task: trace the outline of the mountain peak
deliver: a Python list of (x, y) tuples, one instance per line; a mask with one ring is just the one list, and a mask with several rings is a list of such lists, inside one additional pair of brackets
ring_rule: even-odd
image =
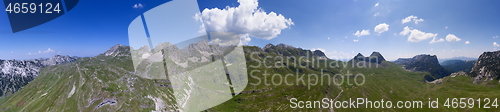
[(268, 49), (274, 47), (274, 45), (270, 43), (266, 44), (263, 48), (264, 49)]
[(382, 55), (378, 52), (373, 52), (369, 57), (365, 57), (360, 53), (359, 53), (352, 59), (355, 60), (364, 61), (374, 63), (380, 64), (382, 61), (386, 61), (385, 60)]
[(296, 48), (290, 45), (288, 45), (281, 43), (279, 44), (277, 44), (276, 47), (280, 47), (289, 48)]
[(131, 51), (127, 49), (129, 49), (128, 46), (125, 46), (118, 44), (116, 45), (115, 45), (109, 49), (103, 54), (106, 56), (115, 56), (120, 55), (124, 52), (128, 52)]

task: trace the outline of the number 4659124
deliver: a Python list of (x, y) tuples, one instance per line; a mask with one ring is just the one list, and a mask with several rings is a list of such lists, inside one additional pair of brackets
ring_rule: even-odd
[(493, 99), (495, 100), (490, 100), (490, 98), (484, 98), (482, 101), (481, 98), (479, 98), (476, 100), (472, 98), (467, 98), (469, 99), (463, 98), (452, 98), (451, 101), (449, 97), (445, 102), (443, 106), (450, 108), (450, 106), (453, 108), (473, 108), (477, 100), (477, 107), (480, 108), (489, 108), (493, 107), (498, 108), (499, 104), (498, 106), (497, 98)]
[[(59, 3), (58, 3), (54, 6), (53, 7), (52, 3), (42, 3), (38, 4), (34, 3), (9, 3), (6, 9), (7, 12), (12, 13), (38, 13), (38, 11), (36, 10), (39, 10), (39, 13), (51, 13), (55, 12), (59, 13), (61, 11)], [(38, 9), (36, 8), (40, 8)]]

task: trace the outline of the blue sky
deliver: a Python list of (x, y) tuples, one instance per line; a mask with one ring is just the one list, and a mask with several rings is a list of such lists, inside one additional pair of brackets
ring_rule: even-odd
[[(428, 0), (410, 1), (390, 0), (372, 1), (350, 0), (311, 1), (299, 0), (260, 0), (256, 6), (260, 11), (254, 11), (260, 14), (265, 12), (265, 16), (248, 15), (228, 17), (238, 24), (238, 19), (246, 19), (243, 17), (253, 17), (257, 25), (251, 24), (236, 25), (232, 26), (227, 24), (206, 24), (206, 30), (234, 32), (240, 34), (248, 45), (264, 46), (268, 43), (278, 44), (283, 43), (306, 49), (322, 49), (330, 58), (337, 59), (351, 58), (359, 52), (367, 56), (374, 51), (379, 51), (387, 60), (394, 60), (400, 57), (411, 57), (417, 54), (431, 54), (436, 55), (440, 58), (448, 58), (462, 56), (477, 58), (483, 51), (497, 51), (500, 47), (495, 47), (494, 42), (500, 42), (500, 38), (495, 37), (500, 34), (500, 1), (442, 1)], [(40, 26), (16, 33), (12, 33), (6, 13), (0, 13), (0, 39), (4, 41), (0, 45), (0, 59), (27, 59), (52, 56), (58, 54), (77, 56), (94, 56), (104, 52), (113, 45), (117, 44), (128, 45), (128, 26), (134, 19), (144, 12), (167, 1), (163, 0), (146, 1), (128, 0), (118, 2), (110, 0), (86, 0), (80, 2), (73, 10), (58, 18)], [(243, 6), (255, 6), (255, 4), (244, 3), (240, 4), (237, 0), (220, 0), (214, 1), (198, 0), (201, 19), (206, 20), (218, 14), (214, 8), (223, 9), (227, 7), (245, 9)], [(368, 30), (369, 35), (356, 36), (355, 32)], [(375, 32), (375, 26), (385, 23), (389, 27), (382, 27)], [(409, 22), (403, 23), (402, 20), (412, 15), (417, 18), (410, 18)], [(142, 4), (142, 8), (133, 8), (137, 4)], [(225, 21), (216, 17), (211, 21)], [(437, 41), (443, 38), (441, 42), (430, 43), (433, 39)], [(262, 30), (264, 29), (273, 29), (273, 32)], [(401, 32), (407, 27), (408, 33)], [(259, 23), (258, 19), (268, 19)], [(213, 12), (204, 11), (205, 7)], [(221, 12), (220, 14), (229, 13), (233, 12)], [(252, 0), (239, 0), (243, 2)], [(270, 12), (276, 13), (274, 17)], [(0, 6), (4, 6), (2, 1)]]

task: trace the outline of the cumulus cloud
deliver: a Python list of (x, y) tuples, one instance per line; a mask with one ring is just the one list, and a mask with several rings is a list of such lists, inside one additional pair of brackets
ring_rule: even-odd
[(418, 24), (418, 22), (424, 21), (421, 17), (419, 20), (417, 16), (410, 15), (412, 16), (409, 16), (401, 20), (402, 22), (402, 24), (407, 23), (412, 21), (416, 24)]
[(437, 40), (436, 40), (435, 36), (429, 43), (443, 42), (445, 40), (441, 38)]
[(330, 40), (330, 37), (326, 38), (329, 40)]
[(136, 4), (132, 7), (135, 8), (143, 8), (143, 5), (139, 3), (137, 4)]
[(372, 16), (377, 16), (381, 14), (378, 12), (376, 13)]
[(358, 42), (360, 40), (358, 39), (354, 39), (353, 42)]
[(356, 36), (358, 37), (366, 35), (370, 35), (369, 30), (367, 30), (363, 29), (360, 33), (359, 29), (356, 33), (352, 34)]
[(461, 39), (452, 34), (448, 34), (446, 37), (446, 40), (449, 42), (456, 42), (461, 41)]
[(470, 42), (468, 41), (466, 41), (465, 44), (470, 44)]
[(447, 26), (444, 28), (447, 29), (449, 27)]
[(500, 45), (498, 44), (496, 43), (498, 42), (494, 42), (493, 45), (495, 47), (499, 47)]
[(423, 40), (427, 40), (427, 39), (436, 37), (437, 35), (438, 34), (430, 33), (426, 33), (416, 29), (411, 28), (407, 26), (403, 29), (404, 30), (400, 32), (400, 35), (404, 35), (405, 36), (409, 34), (408, 39), (408, 41), (413, 42), (418, 42)]
[(375, 7), (379, 6), (379, 2), (377, 2), (374, 7)]
[(500, 36), (495, 36), (492, 38), (498, 38)]
[(39, 52), (35, 53), (27, 53), (30, 55), (42, 54), (55, 52), (55, 51), (49, 48), (48, 49), (48, 50), (43, 51), (39, 50)]
[(390, 26), (385, 23), (382, 23), (378, 25), (374, 28), (374, 32), (376, 32), (381, 33), (389, 30), (388, 26), (389, 27)]
[[(194, 18), (202, 23), (200, 27), (202, 31), (217, 32), (230, 32), (238, 34), (248, 34), (248, 36), (266, 39), (267, 40), (277, 37), (277, 35), (281, 34), (281, 30), (288, 28), (292, 25), (294, 25), (294, 22), (292, 22), (291, 18), (286, 19), (283, 15), (272, 12), (267, 13), (262, 9), (258, 7), (258, 0), (238, 0), (240, 5), (237, 7), (226, 7), (223, 9), (214, 8), (210, 9), (204, 9), (201, 13), (197, 13)], [(248, 38), (242, 38), (244, 39), (251, 40)]]
[(247, 44), (251, 41), (251, 37), (250, 39), (249, 34), (241, 34), (239, 35), (240, 37), (240, 45), (249, 45)]

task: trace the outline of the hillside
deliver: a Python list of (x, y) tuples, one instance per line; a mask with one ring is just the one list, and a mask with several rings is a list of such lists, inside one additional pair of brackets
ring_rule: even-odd
[(78, 57), (74, 56), (56, 55), (50, 58), (43, 58), (27, 60), (0, 60), (0, 99), (13, 94), (21, 89), (26, 85), (37, 77), (39, 73), (41, 68), (48, 66), (55, 65), (63, 63), (75, 61)]
[[(428, 98), (439, 98), (439, 103), (443, 104), (446, 98), (458, 98), (462, 97), (473, 98), (495, 98), (500, 97), (500, 87), (496, 85), (477, 85), (469, 84), (474, 80), (466, 76), (444, 77), (442, 84), (425, 83), (424, 78), (428, 73), (409, 72), (403, 69), (401, 65), (391, 62), (384, 61), (383, 67), (357, 67), (356, 63), (331, 60), (318, 57), (302, 58), (297, 58), (313, 54), (289, 55), (295, 58), (284, 56), (284, 52), (296, 52), (313, 53), (314, 51), (303, 50), (299, 48), (275, 49), (269, 48), (265, 49), (254, 46), (245, 46), (244, 50), (248, 74), (248, 85), (240, 93), (229, 100), (205, 111), (458, 111), (500, 111), (496, 109), (486, 109), (482, 108), (462, 109), (447, 108), (442, 106), (436, 109), (422, 108), (364, 108), (365, 104), (356, 109), (340, 109), (334, 108), (298, 109), (290, 107), (290, 99), (295, 98), (300, 101), (313, 101), (328, 98), (337, 101), (347, 101), (351, 98), (367, 98), (371, 100), (400, 101), (428, 101)], [(18, 92), (11, 96), (0, 100), (0, 111), (72, 111), (76, 110), (85, 111), (172, 111), (179, 109), (173, 91), (174, 87), (169, 79), (148, 79), (134, 74), (134, 67), (129, 46), (118, 46), (110, 51), (94, 57), (81, 58), (74, 62), (56, 65), (43, 68), (38, 77)], [(318, 79), (314, 78), (314, 74), (318, 75), (323, 74)], [(335, 81), (343, 81), (338, 85), (334, 85)], [(361, 74), (365, 78), (360, 78), (356, 74)], [(324, 80), (324, 83), (314, 82)], [(341, 75), (334, 77), (336, 73)], [(428, 103), (424, 103), (425, 108)], [(292, 75), (287, 77), (288, 73)]]

